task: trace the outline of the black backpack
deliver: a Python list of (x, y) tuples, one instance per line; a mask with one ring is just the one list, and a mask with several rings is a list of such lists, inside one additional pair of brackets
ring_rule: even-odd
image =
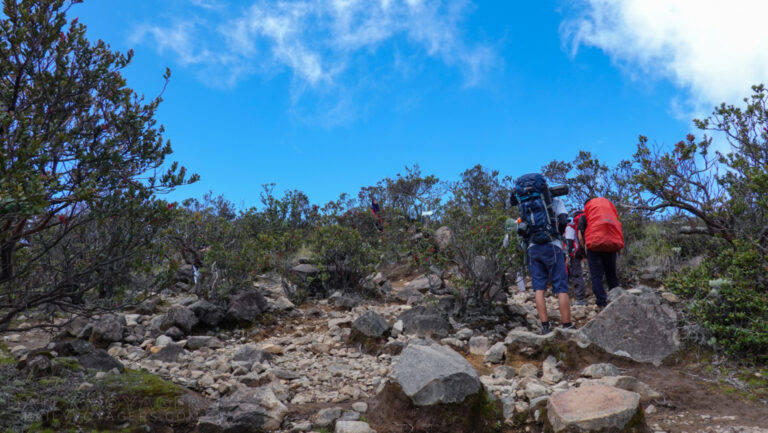
[(515, 182), (514, 195), (510, 198), (511, 204), (519, 206), (521, 221), (525, 226), (520, 223), (519, 232), (528, 240), (536, 244), (545, 244), (559, 238), (558, 223), (553, 211), (551, 194), (545, 177), (538, 173), (531, 173), (519, 177)]

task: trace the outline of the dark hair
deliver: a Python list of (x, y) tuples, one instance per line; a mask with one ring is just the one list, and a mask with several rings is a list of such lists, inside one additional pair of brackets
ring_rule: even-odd
[(588, 202), (595, 198), (596, 197), (592, 197), (588, 198), (584, 203), (584, 206), (586, 206)]

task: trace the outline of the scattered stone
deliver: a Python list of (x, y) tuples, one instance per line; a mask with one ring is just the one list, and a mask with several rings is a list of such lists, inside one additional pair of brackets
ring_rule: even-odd
[(419, 292), (425, 292), (434, 289), (440, 288), (442, 285), (442, 281), (437, 275), (432, 274), (428, 275), (422, 275), (418, 277), (407, 283), (404, 287), (404, 289), (413, 289)]
[(219, 325), (224, 318), (225, 314), (224, 308), (204, 300), (199, 300), (188, 307), (195, 315), (198, 318), (199, 322), (205, 325), (214, 327)]
[(535, 399), (549, 394), (548, 388), (535, 380), (531, 380), (527, 382), (524, 391), (524, 393), (528, 400), (531, 401)]
[(258, 291), (252, 290), (239, 293), (231, 298), (228, 309), (225, 315), (225, 321), (234, 324), (241, 324), (246, 325), (251, 323), (257, 319), (268, 307), (266, 300)]
[(522, 365), (518, 368), (518, 372), (517, 372), (520, 377), (536, 378), (538, 376), (539, 368), (532, 364), (527, 363)]
[(461, 340), (468, 340), (473, 336), (474, 332), (472, 329), (467, 328), (463, 328), (456, 333), (456, 338), (460, 339)]
[(496, 342), (484, 355), (484, 361), (486, 362), (495, 364), (502, 363), (504, 359), (506, 351), (506, 347), (504, 343), (500, 342)]
[(586, 382), (581, 385), (584, 386), (592, 383), (596, 383), (614, 387), (633, 392), (639, 394), (642, 402), (646, 402), (661, 398), (661, 394), (643, 382), (632, 376), (607, 376), (602, 378)]
[(198, 323), (198, 319), (194, 312), (188, 308), (180, 305), (175, 305), (170, 308), (163, 317), (159, 327), (161, 330), (165, 331), (174, 326), (180, 329), (186, 334), (190, 333), (194, 326)]
[(368, 404), (364, 402), (356, 402), (352, 404), (352, 409), (360, 413), (366, 413), (368, 409)]
[[(590, 385), (555, 393), (550, 396), (547, 406), (547, 416), (550, 427), (555, 433), (567, 431), (572, 432), (622, 431), (636, 415), (639, 408), (640, 398), (638, 394), (603, 385)], [(639, 431), (645, 431), (643, 426), (637, 426)]]
[(375, 433), (366, 422), (358, 421), (337, 421), (335, 428), (335, 433)]
[(272, 361), (272, 354), (264, 350), (253, 345), (248, 344), (242, 347), (236, 351), (232, 359), (236, 361), (255, 363), (261, 363), (265, 361)]
[(83, 368), (97, 370), (106, 372), (107, 371), (112, 371), (115, 369), (120, 372), (124, 371), (124, 367), (122, 363), (108, 354), (104, 349), (94, 349), (93, 351), (81, 354), (76, 357), (78, 361)]
[(383, 337), (390, 327), (388, 322), (376, 312), (372, 310), (369, 310), (364, 313), (353, 322), (352, 327), (359, 332), (368, 337), (378, 338)]
[(347, 411), (343, 412), (342, 416), (337, 420), (337, 424), (342, 421), (356, 421), (360, 420), (360, 413), (353, 410), (351, 411)]
[(268, 386), (259, 388), (240, 388), (232, 394), (221, 399), (208, 409), (205, 415), (199, 419), (197, 426), (199, 433), (227, 433), (231, 432), (244, 433), (278, 430), (288, 409), (276, 397), (272, 390)]
[(282, 354), (285, 352), (285, 348), (283, 346), (275, 344), (268, 343), (261, 346), (261, 349), (271, 354), (276, 355)]
[(150, 315), (154, 314), (157, 308), (158, 300), (156, 299), (146, 299), (137, 306), (134, 311), (138, 314), (145, 315)]
[(161, 335), (156, 339), (155, 344), (156, 346), (163, 347), (173, 343), (173, 339), (170, 337), (165, 335)]
[(599, 363), (597, 364), (593, 364), (587, 367), (582, 370), (581, 375), (585, 377), (596, 378), (600, 378), (610, 376), (616, 376), (620, 375), (620, 371), (617, 367), (612, 364), (608, 363)]
[(675, 294), (668, 292), (663, 292), (661, 295), (662, 298), (671, 303), (676, 303), (680, 302), (680, 299)]
[(161, 348), (158, 352), (157, 352), (149, 356), (149, 360), (157, 360), (168, 363), (174, 362), (178, 361), (181, 354), (185, 353), (184, 349), (179, 345), (171, 343)]
[(557, 365), (558, 361), (555, 357), (550, 355), (545, 360), (542, 364), (542, 381), (549, 384), (554, 384), (560, 381), (563, 377), (563, 373), (558, 370)]
[(487, 337), (483, 336), (474, 336), (469, 339), (469, 350), (470, 354), (477, 355), (484, 355), (490, 348), (490, 341)]
[(650, 404), (645, 408), (644, 412), (648, 415), (651, 415), (657, 412), (657, 408), (654, 405)]
[(674, 310), (666, 304), (648, 302), (648, 298), (626, 295), (618, 298), (607, 307), (594, 319), (579, 330), (590, 339), (593, 343), (611, 353), (625, 355), (637, 361), (648, 362), (658, 365), (668, 356), (680, 349), (680, 339), (677, 328), (677, 316)]
[(191, 350), (196, 350), (205, 347), (216, 349), (224, 347), (223, 342), (217, 338), (212, 336), (192, 336), (187, 339), (185, 347)]
[(84, 392), (94, 388), (94, 385), (88, 382), (83, 382), (75, 389), (80, 392)]
[(467, 361), (456, 352), (447, 347), (438, 345), (421, 345), (411, 343), (404, 349), (394, 369), (394, 378), (405, 394), (418, 406), (426, 406), (441, 403), (460, 403), (468, 396), (477, 393), (482, 387), (477, 373)]
[(492, 377), (496, 378), (505, 379), (511, 379), (515, 377), (516, 373), (515, 368), (511, 366), (507, 365), (501, 365), (494, 368), (493, 372)]
[(429, 336), (446, 337), (450, 334), (451, 326), (444, 313), (434, 307), (427, 307), (419, 306), (408, 310), (398, 316), (398, 320), (402, 320), (404, 328), (403, 332), (407, 334), (414, 334), (422, 337)]
[(325, 428), (333, 425), (336, 420), (341, 417), (342, 413), (342, 409), (337, 407), (333, 408), (328, 408), (322, 409), (314, 416), (313, 423), (314, 427), (321, 428)]
[(122, 341), (126, 323), (124, 316), (111, 314), (101, 318), (94, 323), (90, 338), (90, 340), (96, 347), (106, 347), (113, 342)]

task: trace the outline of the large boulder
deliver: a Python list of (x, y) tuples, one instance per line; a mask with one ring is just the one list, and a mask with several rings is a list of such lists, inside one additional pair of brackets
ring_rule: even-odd
[(547, 403), (547, 419), (553, 433), (566, 432), (644, 432), (645, 428), (640, 409), (640, 396), (636, 393), (623, 390), (603, 385), (590, 385), (551, 394)]
[(101, 371), (111, 371), (116, 368), (120, 372), (124, 371), (124, 367), (122, 363), (108, 354), (104, 349), (95, 349), (94, 351), (80, 355), (76, 357), (81, 366), (87, 369), (93, 369)]
[(94, 323), (90, 337), (90, 341), (95, 345), (99, 347), (105, 347), (114, 342), (118, 342), (122, 340), (126, 326), (126, 322), (124, 316), (120, 315), (109, 314), (102, 317)]
[(431, 345), (409, 344), (400, 355), (394, 369), (394, 377), (396, 382), (416, 406), (429, 406), (442, 403), (459, 403), (469, 396), (478, 393), (482, 387), (478, 375), (472, 366), (460, 355), (448, 347), (435, 344)]
[(364, 313), (353, 322), (352, 327), (355, 330), (368, 337), (380, 338), (383, 337), (390, 328), (389, 323), (381, 316), (373, 310), (369, 310)]
[(202, 324), (215, 327), (222, 321), (225, 315), (225, 310), (221, 307), (204, 300), (199, 300), (188, 307), (195, 315)]
[(629, 357), (636, 361), (652, 363), (658, 365), (668, 356), (678, 351), (681, 344), (677, 326), (677, 315), (671, 307), (649, 297), (640, 297), (629, 294), (624, 294), (606, 307), (603, 311), (580, 330), (592, 343), (613, 354)]
[(434, 234), (434, 238), (436, 243), (437, 243), (438, 247), (441, 251), (446, 249), (451, 243), (453, 239), (453, 234), (450, 228), (446, 226), (442, 226), (436, 230)]
[(176, 327), (187, 334), (191, 332), (192, 328), (198, 323), (198, 319), (194, 312), (188, 308), (180, 305), (174, 305), (163, 315), (159, 326), (160, 330), (165, 331), (173, 327)]
[(247, 324), (256, 320), (261, 314), (267, 310), (268, 306), (267, 302), (263, 296), (258, 291), (250, 290), (239, 293), (231, 298), (228, 309), (225, 316), (225, 321), (234, 324)]
[(403, 333), (408, 334), (414, 334), (420, 336), (428, 336), (447, 337), (451, 332), (451, 326), (444, 313), (434, 307), (426, 307), (420, 306), (409, 309), (398, 316), (398, 320), (403, 321)]
[(199, 433), (253, 433), (276, 430), (280, 428), (284, 417), (288, 409), (278, 400), (270, 387), (266, 386), (257, 388), (240, 388), (232, 394), (219, 400), (216, 404), (210, 407), (204, 416), (199, 419), (197, 429)]

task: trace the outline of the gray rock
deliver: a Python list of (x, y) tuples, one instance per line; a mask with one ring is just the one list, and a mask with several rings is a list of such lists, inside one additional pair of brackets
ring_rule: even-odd
[(383, 337), (390, 328), (389, 324), (386, 320), (373, 310), (369, 310), (364, 313), (353, 322), (352, 327), (364, 335), (370, 337), (378, 338)]
[(172, 343), (173, 341), (174, 340), (170, 337), (166, 335), (161, 335), (156, 339), (155, 344), (157, 346), (164, 347)]
[(316, 276), (319, 272), (319, 269), (315, 266), (311, 264), (307, 263), (302, 263), (291, 268), (291, 271), (296, 275), (302, 278), (307, 278)]
[(616, 287), (614, 288), (609, 290), (607, 296), (607, 300), (609, 303), (614, 301), (620, 297), (625, 294), (627, 294), (626, 290), (620, 287)]
[(547, 404), (547, 418), (553, 432), (583, 432), (622, 431), (636, 414), (640, 406), (640, 396), (635, 393), (602, 385), (591, 385), (555, 393), (551, 395)]
[(435, 289), (442, 287), (442, 280), (436, 275), (431, 274), (429, 275), (422, 275), (411, 281), (407, 283), (404, 287), (404, 289), (413, 289), (417, 291), (422, 292), (428, 291), (434, 288)]
[(403, 324), (403, 333), (408, 334), (414, 334), (418, 336), (429, 336), (446, 337), (450, 334), (451, 326), (444, 314), (438, 308), (420, 306), (409, 309), (398, 316), (398, 320), (402, 320)]
[(525, 385), (524, 392), (529, 401), (531, 401), (535, 399), (546, 395), (550, 392), (548, 388), (544, 385), (535, 380), (529, 380)]
[(69, 340), (56, 343), (53, 350), (61, 356), (77, 356), (90, 353), (96, 350), (92, 344), (83, 340), (78, 339), (74, 340)]
[(163, 332), (174, 326), (178, 328), (187, 334), (191, 331), (194, 326), (199, 322), (194, 312), (188, 308), (180, 305), (175, 305), (170, 308), (163, 317), (159, 327)]
[(352, 404), (353, 411), (354, 410), (360, 413), (366, 413), (368, 409), (368, 404), (365, 402), (356, 402)]
[(397, 290), (394, 294), (395, 299), (403, 302), (407, 302), (410, 298), (415, 297), (423, 296), (419, 291), (413, 288), (404, 287), (404, 288)]
[(554, 384), (560, 381), (563, 377), (563, 373), (558, 370), (557, 365), (558, 361), (555, 357), (550, 355), (545, 360), (542, 364), (542, 381), (549, 384)]
[(607, 376), (594, 380), (590, 380), (583, 383), (582, 386), (593, 384), (600, 384), (614, 387), (639, 394), (641, 398), (641, 402), (648, 402), (656, 399), (660, 399), (662, 395), (645, 383), (634, 377), (628, 376)]
[(200, 300), (188, 306), (202, 324), (215, 327), (215, 326), (219, 325), (224, 318), (225, 314), (224, 308), (204, 300)]
[(268, 307), (266, 300), (258, 291), (250, 290), (237, 294), (231, 298), (228, 309), (225, 316), (225, 321), (235, 324), (247, 324), (256, 320)]
[(648, 302), (642, 298), (631, 295), (623, 295), (609, 305), (597, 316), (580, 329), (580, 332), (596, 345), (611, 353), (618, 354), (624, 354), (637, 361), (648, 362), (658, 365), (668, 356), (680, 349), (680, 339), (677, 328), (677, 316), (673, 309), (665, 304)]
[(518, 369), (518, 375), (521, 377), (526, 377), (535, 378), (538, 376), (539, 368), (532, 364), (527, 363), (522, 365)]
[(478, 336), (474, 336), (469, 339), (469, 350), (470, 354), (477, 355), (484, 355), (490, 348), (490, 340), (485, 336), (480, 335)]
[(501, 365), (494, 368), (492, 375), (492, 377), (496, 378), (507, 379), (512, 379), (516, 374), (515, 368), (511, 366), (507, 365)]
[(617, 367), (612, 364), (608, 363), (599, 363), (597, 364), (593, 364), (584, 368), (581, 373), (582, 376), (593, 378), (600, 378), (608, 376), (620, 376), (620, 371)]
[(126, 325), (125, 318), (121, 315), (115, 315), (111, 314), (103, 317), (94, 323), (90, 339), (93, 344), (99, 347), (106, 347), (111, 343), (121, 341), (123, 337)]
[(343, 412), (341, 417), (337, 420), (337, 424), (342, 421), (356, 421), (360, 420), (360, 413), (353, 410), (351, 411), (345, 411)]
[(468, 328), (463, 328), (456, 333), (456, 338), (460, 339), (461, 340), (468, 340), (473, 336), (474, 332), (472, 329)]
[(124, 371), (124, 367), (122, 363), (108, 354), (104, 349), (96, 349), (91, 352), (86, 353), (76, 356), (77, 360), (83, 368), (104, 371), (109, 371), (116, 369), (121, 372)]
[(245, 345), (236, 351), (233, 357), (234, 362), (235, 361), (257, 363), (261, 363), (265, 361), (272, 361), (272, 354), (255, 346), (251, 345)]
[(394, 378), (405, 394), (412, 400), (415, 405), (426, 406), (442, 403), (460, 403), (468, 396), (477, 393), (481, 388), (481, 383), (475, 370), (463, 357), (453, 350), (445, 346), (409, 344), (402, 352), (394, 368)]
[(337, 433), (375, 433), (366, 422), (358, 421), (345, 421), (339, 420), (336, 424), (334, 432)]
[(333, 425), (336, 420), (341, 417), (342, 413), (342, 409), (337, 407), (333, 408), (329, 408), (321, 409), (314, 417), (313, 421), (313, 425), (318, 428), (325, 428)]
[(172, 326), (165, 331), (165, 335), (169, 337), (174, 341), (178, 341), (184, 338), (185, 334), (186, 333), (176, 326)]
[(484, 361), (486, 362), (495, 364), (502, 363), (504, 359), (506, 351), (506, 345), (501, 342), (496, 342), (484, 355)]
[(205, 347), (215, 349), (224, 347), (224, 344), (218, 338), (211, 336), (192, 336), (187, 339), (185, 347), (190, 350), (196, 350)]
[(286, 406), (281, 403), (269, 387), (262, 387), (258, 388), (240, 388), (233, 393), (221, 399), (215, 404), (209, 408), (205, 415), (199, 419), (197, 426), (199, 433), (254, 433), (279, 429), (287, 410)]
[(434, 239), (438, 246), (441, 251), (446, 249), (451, 243), (453, 239), (453, 234), (450, 228), (446, 226), (442, 226), (434, 232)]
[(168, 363), (173, 362), (177, 362), (181, 354), (185, 352), (183, 348), (176, 344), (171, 343), (167, 345), (161, 349), (157, 352), (149, 356), (149, 360), (157, 360), (162, 361)]
[(344, 295), (337, 293), (328, 298), (328, 303), (333, 306), (339, 309), (349, 311), (356, 307), (360, 304), (360, 299), (350, 296)]
[(143, 315), (150, 315), (154, 314), (157, 308), (158, 300), (156, 299), (147, 299), (142, 302), (135, 308), (135, 313)]
[(185, 264), (180, 267), (176, 272), (173, 277), (175, 282), (180, 282), (185, 284), (192, 285), (195, 283), (194, 272), (194, 267), (190, 264)]

